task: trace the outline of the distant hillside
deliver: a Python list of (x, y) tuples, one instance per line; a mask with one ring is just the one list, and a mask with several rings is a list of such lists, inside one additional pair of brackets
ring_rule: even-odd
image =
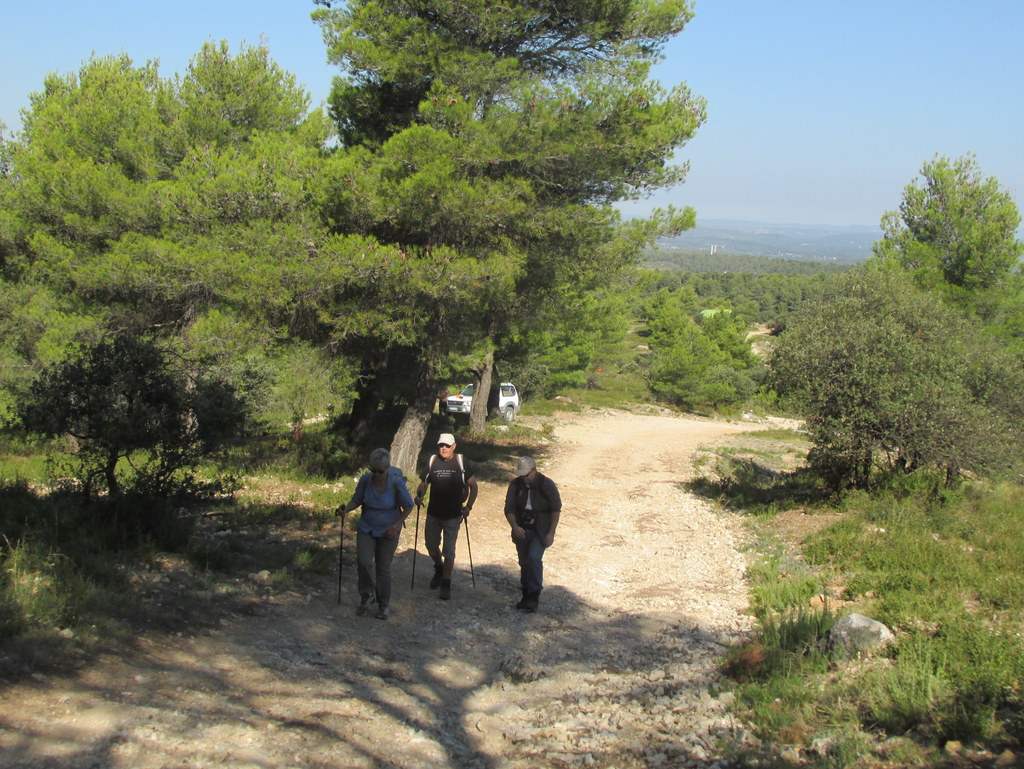
[(643, 263), (646, 268), (671, 272), (702, 273), (746, 273), (754, 275), (776, 274), (781, 275), (808, 275), (840, 272), (851, 267), (853, 263), (826, 262), (770, 257), (747, 254), (735, 254), (719, 250), (715, 255), (706, 250), (661, 247), (650, 250), (644, 256)]
[(876, 226), (779, 225), (725, 220), (703, 220), (694, 228), (675, 237), (662, 239), (657, 245), (663, 250), (676, 249), (701, 250), (709, 253), (747, 254), (768, 257), (827, 263), (852, 264), (862, 262), (872, 255), (871, 246), (882, 237)]

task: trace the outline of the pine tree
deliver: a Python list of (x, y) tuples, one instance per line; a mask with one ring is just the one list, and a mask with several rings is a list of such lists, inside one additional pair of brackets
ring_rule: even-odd
[[(477, 392), (487, 392), (499, 338), (511, 329), (558, 320), (550, 308), (575, 304), (561, 299), (597, 285), (636, 259), (641, 247), (658, 234), (675, 232), (693, 223), (693, 211), (663, 211), (643, 225), (624, 225), (611, 205), (682, 181), (686, 167), (671, 164), (672, 153), (689, 139), (704, 119), (704, 102), (681, 85), (667, 92), (649, 78), (650, 65), (658, 60), (663, 46), (692, 16), (687, 0), (493, 4), (480, 0), (407, 4), (387, 0), (321, 8), (313, 15), (322, 26), (331, 61), (343, 68), (330, 99), (342, 144), (334, 174), (330, 215), (338, 232), (357, 232), (402, 249), (413, 265), (397, 265), (422, 281), (411, 302), (425, 320), (404, 347), (415, 363), (406, 378), (410, 408), (391, 449), (398, 465), (412, 467), (433, 406), (436, 380), (458, 356), (471, 356)], [(471, 424), (483, 427), (485, 399), (475, 399)], [(368, 376), (380, 376), (387, 367), (388, 349)]]

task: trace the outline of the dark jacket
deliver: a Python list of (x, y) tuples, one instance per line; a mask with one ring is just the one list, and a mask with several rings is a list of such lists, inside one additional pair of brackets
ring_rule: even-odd
[[(546, 536), (550, 528), (552, 513), (561, 512), (561, 499), (556, 485), (551, 479), (537, 472), (536, 481), (532, 486), (533, 492), (531, 500), (535, 521), (534, 526), (541, 537)], [(518, 525), (522, 526), (527, 496), (527, 488), (521, 477), (517, 477), (509, 484), (506, 494), (504, 511), (507, 519), (514, 515)]]

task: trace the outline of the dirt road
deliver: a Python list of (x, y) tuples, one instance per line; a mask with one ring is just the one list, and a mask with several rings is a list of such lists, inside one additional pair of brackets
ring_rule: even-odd
[[(541, 458), (541, 469), (558, 483), (565, 503), (561, 524), (545, 559), (545, 587), (539, 613), (525, 616), (512, 608), (518, 597), (518, 569), (501, 507), (507, 480), (485, 481), (469, 524), (476, 585), (472, 585), (464, 537), (460, 546), (452, 601), (443, 602), (427, 587), (431, 565), (420, 544), (415, 592), (410, 590), (413, 532), (406, 529), (397, 556), (392, 619), (354, 616), (354, 560), (350, 553), (341, 606), (330, 577), (314, 590), (285, 593), (255, 616), (231, 616), (216, 629), (140, 639), (137, 654), (104, 657), (72, 677), (43, 676), (0, 689), (0, 767), (116, 767), (140, 769), (171, 767), (473, 767), (477, 768), (715, 766), (721, 742), (744, 736), (727, 712), (730, 699), (718, 689), (717, 665), (725, 647), (748, 629), (739, 524), (680, 490), (696, 448), (752, 426), (674, 417), (605, 412), (560, 418), (549, 455)], [(336, 537), (337, 526), (324, 529), (324, 538)]]

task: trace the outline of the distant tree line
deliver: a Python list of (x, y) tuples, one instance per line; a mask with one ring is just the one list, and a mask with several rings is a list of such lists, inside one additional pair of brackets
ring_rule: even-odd
[(773, 274), (784, 275), (800, 274), (805, 275), (814, 275), (822, 273), (837, 273), (847, 270), (851, 266), (817, 261), (777, 258), (746, 254), (735, 254), (722, 252), (710, 253), (707, 249), (653, 248), (644, 253), (644, 265), (652, 269), (693, 273), (749, 273), (755, 275)]
[(809, 274), (795, 273), (702, 272), (661, 272), (651, 278), (652, 286), (658, 289), (684, 290), (693, 294), (692, 303), (697, 311), (707, 309), (728, 309), (752, 323), (770, 324), (779, 328), (784, 327), (787, 316), (806, 302), (821, 295), (833, 272), (822, 272)]

